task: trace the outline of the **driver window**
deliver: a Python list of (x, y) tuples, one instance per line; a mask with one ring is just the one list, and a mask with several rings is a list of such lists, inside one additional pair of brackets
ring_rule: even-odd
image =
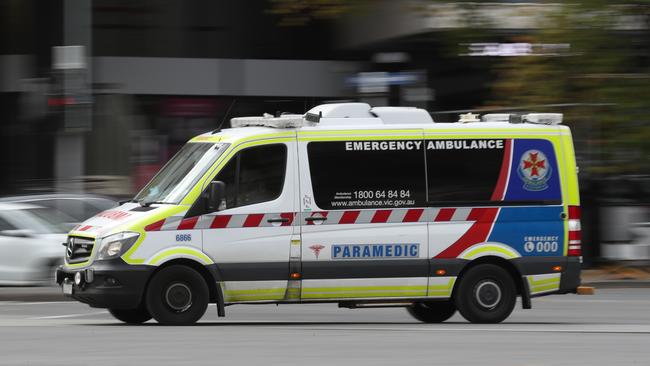
[(224, 182), (226, 186), (226, 208), (234, 208), (273, 200), (279, 197), (283, 188), (286, 170), (287, 150), (285, 144), (271, 144), (262, 146), (252, 147), (241, 151), (227, 163), (214, 180)]

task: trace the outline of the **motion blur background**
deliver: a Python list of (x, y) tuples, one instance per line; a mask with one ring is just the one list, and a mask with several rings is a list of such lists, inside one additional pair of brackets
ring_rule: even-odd
[(341, 101), (365, 101), (374, 105), (418, 106), (431, 111), (435, 121), (454, 121), (463, 112), (561, 112), (572, 129), (579, 161), (583, 210), (583, 252), (588, 266), (614, 260), (650, 262), (650, 1), (613, 2), (589, 0), (567, 2), (521, 1), (462, 2), (395, 0), (0, 0), (0, 196), (61, 192), (105, 195), (118, 199), (132, 196), (191, 136), (213, 129), (235, 116), (283, 112), (302, 113), (318, 103)]

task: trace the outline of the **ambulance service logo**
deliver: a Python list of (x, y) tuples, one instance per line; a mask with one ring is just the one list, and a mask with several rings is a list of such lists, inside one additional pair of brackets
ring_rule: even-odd
[(320, 255), (321, 250), (325, 248), (325, 246), (318, 244), (308, 247), (314, 252), (314, 254), (317, 260), (319, 257), (319, 253)]
[(518, 173), (524, 184), (524, 189), (530, 191), (542, 191), (548, 188), (547, 182), (551, 175), (551, 168), (549, 163), (545, 154), (538, 150), (528, 150), (522, 154), (519, 162)]

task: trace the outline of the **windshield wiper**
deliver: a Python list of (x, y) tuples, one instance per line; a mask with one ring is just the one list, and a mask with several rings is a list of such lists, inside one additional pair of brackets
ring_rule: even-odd
[(143, 207), (148, 207), (152, 204), (173, 204), (173, 203), (161, 201), (146, 201), (143, 199), (138, 201), (137, 202)]

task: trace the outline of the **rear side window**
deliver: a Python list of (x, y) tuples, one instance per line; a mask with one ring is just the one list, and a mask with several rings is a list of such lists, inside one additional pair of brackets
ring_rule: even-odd
[(500, 203), (504, 205), (531, 204), (557, 204), (561, 203), (560, 175), (553, 145), (550, 141), (542, 139), (442, 139), (426, 141), (427, 182), (427, 197), (429, 206), (460, 205), (496, 205)]
[(466, 202), (488, 202), (495, 199), (500, 201), (500, 197), (494, 197), (495, 190), (500, 173), (501, 167), (504, 162), (505, 140), (473, 140), (467, 139), (465, 140), (433, 140), (427, 141), (427, 166), (428, 200), (431, 204), (453, 202), (457, 203)]
[(226, 185), (226, 202), (227, 208), (232, 208), (270, 201), (279, 197), (282, 191), (285, 178), (287, 155), (287, 150), (285, 144), (273, 144), (248, 148), (237, 153), (218, 174), (214, 181), (223, 181)]
[(423, 140), (394, 140), (392, 141), (356, 141), (310, 142), (307, 146), (311, 178), (315, 201), (319, 208), (326, 210), (405, 207), (423, 206), (426, 202), (425, 191), (425, 178)]

